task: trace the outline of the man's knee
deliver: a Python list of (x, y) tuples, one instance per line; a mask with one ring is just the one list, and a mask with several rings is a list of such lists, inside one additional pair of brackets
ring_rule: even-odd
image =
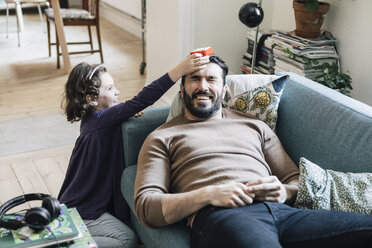
[(269, 247), (281, 247), (279, 241), (277, 229), (270, 215), (262, 215), (258, 219), (256, 214), (251, 212), (247, 212), (243, 209), (224, 209), (215, 211), (208, 215), (208, 217), (204, 218), (200, 226), (195, 230), (193, 240), (198, 243), (197, 247), (204, 247), (199, 244), (210, 244), (210, 247)]

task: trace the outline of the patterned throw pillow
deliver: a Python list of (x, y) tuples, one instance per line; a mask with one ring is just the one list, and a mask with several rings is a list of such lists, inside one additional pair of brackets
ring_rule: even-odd
[(299, 167), (300, 167), (299, 190), (294, 206), (299, 208), (320, 209), (336, 210), (363, 213), (368, 214), (372, 214), (372, 173), (348, 173), (338, 172), (331, 170), (325, 170), (315, 164), (304, 158), (301, 157)]
[[(64, 20), (78, 20), (76, 19), (82, 20), (80, 19), (89, 20), (96, 18), (93, 16), (87, 11), (82, 9), (69, 9), (61, 8), (60, 11), (61, 15)], [(45, 10), (46, 16), (50, 19), (54, 20), (54, 13), (52, 8), (49, 8)]]
[[(281, 95), (289, 76), (263, 75), (255, 74), (251, 75), (243, 74), (241, 75), (228, 75), (226, 78), (226, 82), (228, 86), (226, 94), (223, 103), (223, 107), (234, 109), (255, 116), (263, 121), (267, 124), (274, 130), (276, 125), (277, 117), (277, 111)], [(168, 121), (175, 117), (183, 112), (184, 105), (179, 93), (178, 93), (172, 102), (167, 120)]]
[[(266, 123), (267, 125), (275, 131), (278, 113), (277, 112), (279, 105), (280, 99), (285, 85), (288, 79), (287, 75), (279, 77), (275, 76), (276, 78), (272, 81), (267, 82), (256, 87), (244, 90), (241, 89), (233, 91), (231, 86), (229, 84), (229, 89), (230, 89), (227, 93), (223, 102), (224, 107), (225, 107), (252, 115)], [(252, 77), (252, 75), (244, 75), (248, 77)], [(249, 84), (249, 80), (246, 80), (247, 84)], [(272, 78), (273, 76), (268, 75)]]

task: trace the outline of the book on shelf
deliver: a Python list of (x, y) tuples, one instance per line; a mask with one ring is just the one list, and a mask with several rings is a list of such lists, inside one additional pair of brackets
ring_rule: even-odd
[(280, 59), (276, 59), (275, 62), (275, 68), (278, 67), (279, 67), (288, 71), (294, 72), (298, 74), (303, 73), (306, 71), (314, 70), (312, 69), (302, 69), (297, 67), (292, 64), (287, 62)]
[[(254, 69), (254, 73), (261, 74), (273, 74), (274, 72), (273, 68), (272, 70), (264, 66), (259, 64), (260, 65), (255, 65)], [(241, 67), (243, 73), (251, 74), (251, 64), (243, 63), (242, 63), (240, 67)]]
[[(246, 51), (247, 53), (252, 54), (253, 54), (254, 45), (254, 41), (250, 40), (248, 42), (248, 47)], [(262, 46), (259, 52), (258, 50), (257, 53), (260, 53), (264, 55), (269, 56), (270, 52), (270, 49), (264, 46)]]
[(275, 46), (272, 51), (275, 58), (283, 58), (285, 61), (285, 57), (286, 58), (290, 60), (295, 61), (302, 63), (314, 62), (315, 60), (319, 62), (320, 64), (325, 63), (331, 63), (335, 62), (337, 63), (338, 58), (328, 57), (323, 57), (316, 59), (312, 59), (304, 56), (298, 55), (292, 56), (285, 51), (282, 47), (276, 46)]
[(331, 45), (335, 45), (336, 41), (335, 39), (326, 37), (324, 36), (320, 36), (316, 39), (311, 40), (302, 37), (296, 36), (294, 31), (286, 33), (282, 32), (275, 32), (277, 33), (272, 36), (273, 37), (280, 39), (289, 43), (293, 43), (298, 45), (301, 46), (314, 46)]
[[(257, 43), (257, 48), (255, 66), (255, 73), (271, 74), (274, 73), (274, 63), (273, 56), (271, 48), (272, 47), (272, 43), (270, 39), (271, 33), (264, 31), (259, 31), (258, 36), (257, 42), (262, 44), (259, 47)], [(246, 38), (247, 38), (247, 50), (243, 55), (241, 68), (244, 73), (250, 73), (250, 70), (252, 61), (256, 32), (256, 31), (252, 29), (248, 30)], [(266, 39), (260, 42), (261, 37)]]
[[(60, 215), (46, 226), (42, 231), (35, 232), (27, 226), (20, 228), (16, 230), (9, 230), (4, 228), (0, 228), (0, 248), (23, 247), (31, 247), (35, 248), (40, 247), (44, 247), (58, 244), (60, 246), (68, 243), (79, 237), (80, 233), (74, 222), (71, 217), (67, 208), (63, 203), (61, 209)], [(26, 210), (17, 214), (7, 215), (2, 219), (14, 219), (23, 220)]]
[(336, 40), (334, 39), (329, 39), (325, 37), (322, 37), (316, 40), (310, 40), (298, 37), (290, 33), (277, 32), (271, 36), (271, 39), (274, 44), (274, 48), (284, 49), (288, 49), (291, 53), (308, 58), (312, 59), (329, 58), (338, 58), (338, 54), (335, 48)]
[(311, 79), (315, 79), (315, 77), (316, 77), (323, 74), (323, 72), (319, 69), (301, 69), (292, 65), (292, 64), (286, 62), (279, 59), (280, 60), (276, 60), (275, 69), (275, 73), (280, 72), (293, 72), (297, 74)]
[[(256, 30), (254, 29), (249, 29), (247, 32), (246, 38), (247, 38), (249, 42), (250, 39), (253, 43), (255, 40), (256, 34)], [(262, 30), (261, 29), (258, 33), (257, 40), (258, 43), (262, 35), (270, 35), (273, 33), (268, 31)], [(269, 38), (265, 39), (264, 43), (264, 47), (271, 48), (273, 44), (272, 41), (269, 36)]]
[(297, 47), (293, 47), (292, 45), (280, 42), (280, 41), (275, 40), (274, 43), (275, 45), (280, 47), (283, 49), (287, 49), (291, 52), (297, 55), (306, 57), (312, 59), (316, 59), (328, 57), (326, 58), (338, 58), (338, 56), (337, 52), (333, 46), (311, 48), (301, 49)]
[[(242, 70), (243, 73), (246, 74), (251, 74), (251, 67), (249, 67), (245, 65), (241, 64), (241, 66), (240, 66)], [(258, 71), (255, 67), (253, 74), (262, 74), (262, 72)]]
[[(262, 62), (264, 61), (259, 61), (258, 64), (255, 64), (255, 67), (262, 69), (263, 72), (271, 73), (270, 72), (271, 67), (266, 63)], [(243, 65), (249, 67), (251, 67), (252, 63), (251, 65), (251, 60), (247, 60), (243, 59), (242, 64)]]
[(313, 49), (325, 49), (330, 47), (334, 47), (336, 43), (335, 39), (330, 40), (328, 39), (323, 39), (325, 40), (320, 39), (316, 41), (309, 40), (292, 35), (290, 33), (286, 34), (281, 32), (277, 32), (271, 36), (273, 42), (279, 43), (283, 45), (287, 45), (300, 50)]
[[(260, 64), (262, 64), (269, 67), (270, 66), (271, 58), (267, 56), (261, 56), (258, 62)], [(244, 53), (243, 56), (243, 61), (247, 61), (251, 64), (252, 59), (252, 55), (248, 53)]]
[(305, 58), (301, 56), (299, 56), (291, 57), (289, 54), (282, 51), (277, 48), (274, 48), (273, 51), (274, 56), (276, 61), (279, 59), (287, 62), (301, 69), (307, 69), (327, 63), (331, 64), (333, 63), (337, 63), (337, 59), (335, 58), (329, 58), (311, 59)]

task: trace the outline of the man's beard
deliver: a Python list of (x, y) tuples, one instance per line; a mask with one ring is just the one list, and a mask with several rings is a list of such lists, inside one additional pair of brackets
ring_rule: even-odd
[[(221, 108), (221, 103), (222, 101), (221, 94), (217, 94), (217, 95), (216, 99), (211, 93), (203, 91), (199, 91), (192, 94), (191, 97), (185, 92), (185, 89), (183, 89), (184, 101), (186, 109), (194, 116), (200, 118), (208, 118), (210, 117)], [(193, 100), (195, 100), (198, 95), (204, 95), (210, 97), (212, 101), (212, 106), (208, 108), (207, 108), (206, 104), (202, 103), (198, 103), (197, 105), (199, 105), (197, 107), (192, 104)]]

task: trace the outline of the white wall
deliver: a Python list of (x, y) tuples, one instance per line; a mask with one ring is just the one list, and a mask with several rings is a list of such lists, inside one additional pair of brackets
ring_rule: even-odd
[[(216, 54), (222, 57), (228, 64), (232, 73), (240, 73), (239, 65), (241, 61), (242, 53), (246, 50), (247, 46), (245, 37), (248, 27), (244, 26), (238, 19), (238, 13), (242, 5), (251, 1), (243, 0), (159, 0), (155, 1), (147, 1), (147, 43), (146, 47), (147, 57), (147, 82), (151, 81), (168, 70), (186, 56), (190, 50), (199, 47), (212, 46)], [(372, 0), (323, 0), (331, 4), (330, 10), (326, 17), (324, 28), (332, 32), (338, 42), (338, 48), (344, 72), (349, 71), (353, 81), (352, 97), (372, 106), (372, 84), (369, 76), (372, 53), (370, 46), (372, 42)], [(269, 29), (287, 31), (295, 30), (295, 23), (292, 5), (293, 0), (263, 0), (264, 20), (259, 29)]]
[(132, 15), (137, 18), (140, 19), (141, 19), (141, 0), (101, 0), (102, 3), (106, 3), (120, 10), (125, 12), (130, 15)]
[(353, 97), (372, 106), (372, 82), (370, 74), (372, 70), (372, 50), (371, 46), (372, 42), (372, 0), (358, 0), (348, 1), (332, 0), (329, 15), (327, 15), (326, 21), (324, 26), (327, 30), (331, 30), (333, 34), (338, 41), (338, 49), (341, 56), (342, 71), (348, 70), (353, 80), (353, 86), (352, 97)]
[(141, 21), (142, 15), (142, 7), (141, 0), (101, 0), (100, 5), (100, 16), (105, 19), (110, 21), (116, 25), (135, 35), (140, 38), (142, 34), (142, 25)]
[[(183, 60), (192, 47), (194, 40), (194, 11), (194, 0), (159, 0), (155, 1), (147, 1), (147, 21), (146, 34), (147, 40), (146, 44), (147, 64), (146, 71), (147, 79), (147, 83), (149, 83), (170, 70), (182, 60)], [(169, 103), (171, 102), (175, 94), (179, 89), (179, 85), (175, 85), (163, 98)]]
[[(247, 41), (245, 38), (247, 31), (249, 28), (240, 22), (238, 15), (240, 8), (248, 1), (242, 0), (229, 1), (219, 0), (204, 0), (200, 1), (197, 1), (196, 9), (195, 48), (200, 47), (212, 46), (216, 55), (220, 56), (228, 65), (231, 73), (241, 73), (240, 66), (242, 54), (244, 53), (247, 48)], [(263, 22), (260, 26), (261, 29), (268, 28), (271, 23), (271, 13), (272, 9), (270, 5), (266, 6), (263, 4), (265, 17)]]
[[(171, 30), (177, 26), (181, 29), (179, 35), (171, 36), (175, 39), (171, 42), (182, 42), (184, 48), (189, 48), (188, 50), (180, 49), (181, 55), (178, 59), (182, 58), (187, 55), (190, 50), (200, 47), (212, 46), (215, 53), (225, 60), (228, 65), (232, 73), (240, 73), (240, 68), (241, 58), (247, 47), (247, 42), (245, 38), (248, 28), (239, 21), (238, 15), (240, 8), (248, 1), (242, 0), (227, 1), (223, 0), (177, 0), (171, 1), (172, 5), (177, 5), (172, 8), (168, 0), (159, 0), (155, 2), (148, 1), (147, 11), (148, 15), (147, 22), (147, 40), (150, 45), (148, 54), (149, 64), (149, 71), (153, 65), (156, 66), (165, 62), (163, 58), (152, 58), (153, 52), (150, 50), (156, 47), (168, 47), (168, 44), (175, 49), (174, 44), (168, 41), (159, 40), (156, 36), (158, 32), (162, 33), (165, 30)], [(272, 5), (263, 5), (265, 13), (265, 18), (260, 28), (265, 29), (269, 29), (271, 24), (272, 9)], [(165, 17), (168, 18), (160, 24), (156, 16), (161, 19)], [(164, 6), (167, 6), (167, 10), (173, 9), (164, 15)], [(187, 6), (180, 7), (176, 3)], [(185, 16), (184, 20), (179, 17)], [(152, 60), (157, 62), (152, 64)], [(149, 76), (154, 75), (150, 72)]]
[[(372, 84), (369, 74), (371, 70), (372, 58), (372, 49), (370, 46), (372, 43), (372, 0), (324, 0), (330, 4), (330, 11), (327, 13), (323, 29), (330, 31), (338, 41), (337, 46), (339, 52), (341, 63), (341, 68), (343, 72), (349, 71), (353, 81), (352, 83), (353, 89), (351, 96), (356, 99), (372, 106)], [(292, 8), (293, 0), (278, 0), (274, 1), (270, 1), (274, 9), (272, 23), (272, 29), (290, 31), (295, 29), (294, 15)]]

